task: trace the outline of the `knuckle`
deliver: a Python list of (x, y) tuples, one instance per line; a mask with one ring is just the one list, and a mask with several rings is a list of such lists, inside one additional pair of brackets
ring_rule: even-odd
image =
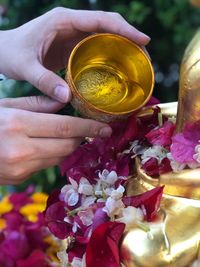
[(29, 96), (31, 97), (26, 97), (25, 100), (28, 106), (32, 108), (34, 108), (36, 106), (40, 106), (42, 104), (41, 101), (41, 97), (39, 96)]
[(69, 9), (62, 7), (57, 7), (53, 8), (50, 12), (51, 16), (52, 14), (53, 19), (61, 18), (59, 17), (66, 13), (66, 11)]
[(5, 161), (9, 164), (14, 164), (19, 162), (23, 160), (27, 157), (26, 152), (25, 154), (24, 150), (15, 148), (10, 148), (12, 149), (7, 150), (4, 155), (5, 159)]
[(88, 137), (98, 136), (99, 132), (99, 127), (95, 124), (91, 123), (89, 129), (89, 134), (90, 136)]
[(118, 19), (122, 19), (124, 17), (120, 16), (122, 15), (117, 12), (110, 12), (110, 15), (115, 18)]
[(21, 167), (15, 167), (17, 168), (13, 168), (12, 173), (12, 179), (16, 180), (20, 182), (26, 178), (24, 177), (28, 177), (27, 176), (25, 169)]
[(5, 132), (9, 134), (9, 133), (18, 132), (16, 131), (20, 130), (21, 126), (20, 128), (20, 122), (15, 114), (11, 114), (13, 115), (9, 114), (11, 115), (7, 116), (6, 121), (6, 125), (5, 123), (4, 128)]

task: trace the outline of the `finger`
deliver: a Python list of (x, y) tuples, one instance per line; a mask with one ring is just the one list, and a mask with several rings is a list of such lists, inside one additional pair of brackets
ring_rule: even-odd
[(47, 69), (41, 65), (39, 61), (37, 62), (32, 63), (31, 68), (26, 70), (26, 72), (24, 72), (24, 79), (31, 83), (34, 86), (40, 90), (40, 91), (54, 99), (62, 103), (68, 103), (71, 99), (71, 92), (67, 83), (60, 77), (53, 72)]
[(70, 154), (80, 145), (83, 140), (82, 138), (77, 138), (59, 139), (35, 138), (31, 138), (30, 141), (30, 147), (32, 147), (32, 155), (30, 155), (30, 159), (33, 160), (40, 158), (41, 159), (56, 158), (64, 157)]
[(112, 33), (119, 34), (135, 42), (140, 45), (145, 45), (149, 43), (150, 37), (138, 30), (127, 22), (122, 16), (117, 13), (99, 11), (75, 10), (71, 10), (64, 8), (55, 9), (57, 21), (61, 29), (68, 28), (69, 26), (69, 19), (73, 28), (82, 32), (108, 32)]
[(48, 114), (28, 112), (22, 112), (18, 113), (22, 130), (30, 137), (45, 137), (49, 138), (51, 137), (55, 138), (86, 137), (97, 137), (95, 136), (104, 137), (110, 137), (112, 132), (111, 127), (104, 123), (98, 122), (93, 120), (67, 116), (52, 114)]
[[(51, 167), (58, 165), (63, 161), (63, 158), (51, 158), (47, 159), (44, 159), (34, 160), (26, 162), (26, 164), (22, 163), (21, 165), (19, 164), (16, 166), (12, 166), (12, 172), (10, 172), (10, 174), (6, 174), (4, 177), (6, 178), (1, 178), (0, 181), (0, 185), (14, 185), (19, 184), (30, 178), (30, 176), (38, 171)], [(7, 173), (9, 173), (9, 170), (8, 171)]]
[(61, 108), (65, 105), (61, 103), (45, 96), (30, 96), (30, 97), (10, 98), (8, 98), (0, 99), (0, 105), (1, 107), (14, 108), (26, 110), (36, 112), (49, 113), (53, 113), (61, 109)]

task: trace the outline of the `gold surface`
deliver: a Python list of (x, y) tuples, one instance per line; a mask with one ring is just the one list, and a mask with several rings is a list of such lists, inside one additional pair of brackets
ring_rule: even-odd
[(136, 112), (144, 106), (148, 101), (152, 94), (154, 83), (154, 72), (150, 61), (146, 54), (139, 46), (127, 39), (118, 35), (110, 34), (96, 34), (86, 38), (77, 45), (71, 53), (68, 66), (67, 79), (73, 94), (72, 104), (82, 115), (103, 121), (111, 121), (124, 118)]
[(174, 118), (175, 121), (176, 119), (176, 118), (178, 103), (176, 102), (169, 102), (171, 103), (166, 103), (158, 104), (156, 105), (143, 108), (140, 112), (138, 112), (137, 116), (140, 117), (141, 117), (153, 114), (154, 110), (155, 107), (159, 107), (162, 114), (170, 118)]
[[(147, 228), (150, 231), (145, 231), (136, 225), (132, 226), (132, 228), (125, 232), (121, 244), (120, 251), (122, 262), (125, 267), (188, 267), (200, 256), (200, 169), (188, 170), (184, 170), (177, 173), (172, 172), (160, 175), (160, 178), (153, 178), (147, 175), (141, 168), (139, 160), (136, 158), (136, 170), (134, 175), (129, 181), (126, 192), (128, 196), (136, 195), (152, 189), (160, 185), (165, 185), (159, 213), (159, 217), (155, 222), (147, 223)], [(159, 105), (163, 114), (171, 118), (176, 117), (177, 103), (173, 102)], [(152, 114), (153, 110), (150, 106), (140, 112), (139, 116), (144, 116)]]
[(194, 37), (187, 48), (184, 55), (181, 66), (180, 73), (179, 92), (177, 122), (177, 130), (178, 132), (182, 130), (186, 122), (191, 122), (196, 121), (200, 119), (200, 74), (199, 76), (200, 70), (200, 29)]
[[(160, 211), (159, 212), (159, 220), (147, 224), (150, 231), (145, 231), (135, 225), (128, 231), (124, 234), (120, 250), (122, 261), (125, 267), (163, 267), (167, 266), (174, 267), (189, 267), (192, 262), (198, 258), (200, 237), (200, 203), (199, 199), (200, 195), (200, 176), (196, 177), (198, 181), (198, 185), (196, 184), (196, 198), (198, 194), (198, 199), (192, 199), (185, 197), (178, 197), (175, 195), (183, 194), (184, 183), (189, 187), (184, 191), (190, 194), (190, 189), (194, 190), (192, 184), (193, 182), (188, 182), (187, 176), (183, 177), (183, 181), (180, 177), (177, 181), (176, 178), (169, 175), (164, 183), (166, 187), (162, 198)], [(154, 179), (154, 183), (148, 180), (153, 178), (147, 176), (138, 168), (136, 177), (131, 179), (127, 189), (127, 195), (137, 195), (153, 188), (159, 184), (158, 180)], [(194, 182), (195, 183), (197, 182), (193, 176)]]

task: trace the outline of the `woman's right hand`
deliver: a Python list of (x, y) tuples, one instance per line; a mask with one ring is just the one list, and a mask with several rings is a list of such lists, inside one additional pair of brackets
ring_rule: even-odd
[(110, 127), (106, 124), (92, 120), (73, 117), (63, 115), (49, 114), (60, 109), (63, 105), (58, 102), (43, 96), (25, 97), (13, 99), (1, 99), (0, 102), (0, 185), (17, 184), (29, 178), (28, 177), (32, 174), (42, 169), (59, 164), (64, 158), (75, 150), (86, 136), (90, 137), (94, 137), (98, 136), (102, 137), (106, 137), (110, 136), (112, 131)]

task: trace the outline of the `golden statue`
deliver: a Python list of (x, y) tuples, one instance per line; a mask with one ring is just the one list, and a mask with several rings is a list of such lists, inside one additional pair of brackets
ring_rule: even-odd
[[(200, 266), (200, 168), (191, 170), (184, 170), (177, 173), (169, 173), (161, 175), (158, 179), (152, 178), (146, 174), (140, 167), (139, 162), (136, 162), (137, 168), (135, 176), (128, 185), (127, 192), (128, 195), (135, 195), (146, 191), (160, 185), (165, 185), (164, 190), (164, 194), (161, 203), (160, 214), (160, 220), (149, 224), (150, 232), (148, 233), (135, 226), (130, 230), (126, 232), (123, 238), (121, 249), (124, 267), (163, 267), (167, 266), (174, 267), (179, 267)], [(186, 123), (196, 121), (200, 119), (200, 31), (198, 31), (190, 43), (185, 52), (182, 62), (180, 72), (180, 81), (177, 117), (176, 115), (177, 103), (165, 104), (161, 104), (160, 107), (162, 113), (168, 116), (176, 116), (177, 120), (177, 131), (181, 131)], [(200, 6), (200, 0), (191, 0), (192, 3)], [(145, 114), (152, 111), (148, 109)], [(199, 262), (194, 263), (199, 257)]]

